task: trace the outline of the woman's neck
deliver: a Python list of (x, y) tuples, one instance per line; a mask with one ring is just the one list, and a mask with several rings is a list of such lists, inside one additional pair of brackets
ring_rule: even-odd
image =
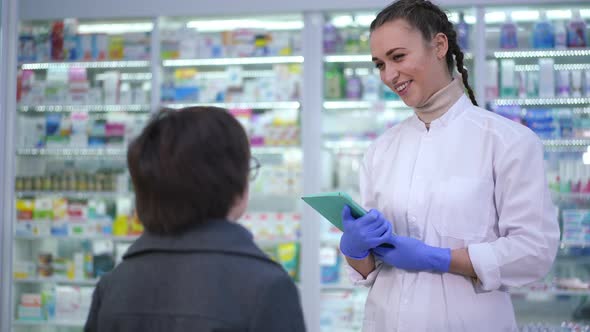
[(454, 78), (450, 83), (435, 93), (422, 105), (415, 108), (416, 114), (421, 121), (425, 123), (426, 127), (429, 128), (431, 122), (439, 118), (447, 112), (464, 93), (463, 85), (459, 78)]

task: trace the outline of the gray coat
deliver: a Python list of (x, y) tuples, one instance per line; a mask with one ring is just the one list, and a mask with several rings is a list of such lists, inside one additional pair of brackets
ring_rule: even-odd
[(182, 331), (203, 332), (305, 332), (303, 317), (296, 286), (280, 265), (270, 260), (254, 243), (251, 234), (240, 225), (223, 220), (215, 220), (176, 236), (160, 236), (144, 234), (130, 247), (123, 260), (112, 272), (102, 277), (94, 293), (91, 308), (85, 328), (85, 332), (178, 332)]

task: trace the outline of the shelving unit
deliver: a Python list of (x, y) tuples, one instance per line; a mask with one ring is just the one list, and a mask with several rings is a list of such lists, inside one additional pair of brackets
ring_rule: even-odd
[[(298, 114), (306, 142), (294, 144), (253, 146), (253, 154), (263, 159), (266, 170), (283, 162), (291, 153), (302, 156), (305, 172), (296, 176), (302, 183), (301, 192), (286, 194), (253, 194), (253, 200), (263, 201), (270, 197), (280, 200), (298, 199), (301, 193), (313, 193), (320, 189), (320, 182), (325, 176), (320, 156), (314, 154), (316, 148), (331, 154), (348, 164), (352, 170), (375, 136), (412, 112), (399, 100), (380, 98), (375, 101), (344, 97), (327, 100), (318, 85), (324, 77), (321, 68), (330, 65), (340, 65), (360, 70), (360, 76), (370, 72), (372, 65), (369, 53), (365, 50), (352, 54), (337, 53), (326, 54), (317, 48), (313, 38), (321, 34), (324, 15), (334, 8), (351, 5), (333, 1), (318, 5), (306, 1), (295, 4), (306, 11), (301, 33), (304, 37), (301, 54), (274, 56), (162, 59), (160, 51), (167, 18), (154, 18), (151, 60), (130, 61), (27, 62), (20, 64), (13, 62), (11, 67), (38, 72), (51, 69), (83, 68), (96, 72), (107, 70), (121, 70), (120, 81), (151, 82), (152, 102), (126, 105), (104, 104), (70, 105), (66, 103), (20, 105), (10, 108), (18, 111), (17, 116), (44, 116), (49, 114), (87, 112), (96, 117), (117, 115), (144, 116), (161, 106), (179, 108), (197, 105), (222, 107), (230, 109), (250, 109), (253, 114), (261, 114), (271, 109), (284, 112), (295, 110)], [(178, 69), (197, 68), (200, 80), (222, 80), (228, 77), (227, 67), (242, 66), (241, 75), (244, 80), (275, 77), (274, 65), (300, 66), (304, 68), (301, 98), (276, 101), (242, 99), (238, 102), (211, 100), (204, 102), (162, 100), (159, 90), (166, 77), (160, 73)], [(468, 22), (472, 28), (471, 48), (465, 55), (471, 78), (486, 77), (481, 65), (488, 59), (515, 59), (518, 63), (514, 70), (518, 72), (538, 71), (539, 67), (534, 62), (540, 58), (551, 57), (556, 59), (555, 70), (590, 70), (587, 59), (590, 54), (590, 49), (560, 50), (497, 50), (494, 44), (486, 45), (483, 22)], [(302, 279), (301, 291), (309, 332), (319, 332), (320, 298), (322, 291), (355, 291), (353, 287), (341, 284), (321, 285), (317, 279), (317, 251), (304, 249), (319, 246), (338, 246), (337, 241), (323, 241), (314, 237), (323, 221), (303, 207), (302, 238), (297, 241), (303, 248), (301, 258)], [(16, 155), (7, 156), (7, 164), (14, 163), (14, 157), (31, 164), (35, 160), (80, 160), (91, 159), (107, 164), (114, 160), (124, 160), (126, 152), (124, 148), (45, 148), (11, 146), (7, 151), (16, 150)], [(488, 102), (501, 106), (587, 108), (590, 103), (589, 96), (577, 98), (497, 98)], [(41, 242), (67, 242), (103, 240), (118, 242), (133, 242), (137, 237), (88, 236), (84, 237), (14, 237), (12, 224), (0, 241), (23, 242), (35, 247)], [(128, 193), (107, 192), (25, 191), (15, 192), (11, 184), (4, 192), (12, 193), (12, 198), (46, 195), (53, 196), (66, 196), (78, 199), (112, 199), (118, 196), (131, 197)], [(13, 322), (0, 322), (0, 331), (13, 324), (17, 332), (22, 328), (36, 332), (44, 328), (81, 327), (83, 322), (54, 321), (32, 322), (15, 320), (14, 307), (2, 308), (3, 317), (11, 317)], [(226, 7), (223, 2), (207, 8), (176, 6), (184, 9), (179, 13), (168, 2), (158, 14), (171, 16), (193, 14), (197, 10), (204, 15), (225, 13), (248, 9), (251, 13), (258, 4), (238, 4)], [(590, 139), (543, 139), (547, 152), (585, 152), (590, 144)], [(330, 124), (331, 117), (340, 117), (368, 130), (357, 133), (350, 132), (345, 129), (339, 134), (327, 135), (321, 143), (316, 140)], [(12, 282), (10, 268), (1, 272), (2, 281), (0, 289), (37, 285), (35, 278)], [(121, 4), (117, 16), (128, 14), (139, 15), (144, 11), (144, 5), (134, 7), (127, 2)], [(554, 193), (555, 198), (564, 201), (587, 200), (585, 193)], [(52, 10), (27, 9), (25, 4), (24, 17), (39, 19)], [(498, 4), (489, 1), (474, 7), (472, 17), (483, 17), (487, 8)], [(73, 17), (87, 10), (81, 3), (75, 10), (59, 5), (63, 0), (53, 5)], [(362, 14), (360, 7), (379, 9), (384, 3), (372, 1), (346, 10)], [(555, 289), (554, 295), (577, 296), (583, 293)], [(260, 246), (273, 246), (283, 243), (283, 240), (259, 241)], [(482, 80), (476, 80), (474, 85), (479, 96), (483, 96)], [(263, 13), (276, 8), (277, 3), (260, 8)], [(17, 291), (11, 291), (10, 303), (17, 300)], [(526, 5), (542, 6), (536, 2), (522, 1)], [(92, 15), (101, 15), (105, 9), (98, 8)], [(15, 221), (14, 210), (5, 219)], [(14, 135), (14, 128), (6, 128), (7, 135)], [(548, 6), (558, 7), (567, 5), (549, 2)], [(586, 3), (582, 0), (571, 3), (582, 6)], [(353, 171), (345, 177), (354, 179)], [(2, 174), (9, 178), (15, 174)], [(39, 3), (40, 8), (48, 5)]]
[(81, 111), (94, 112), (151, 112), (151, 106), (147, 104), (136, 105), (130, 104), (132, 105), (23, 105), (18, 107), (19, 112), (77, 112)]

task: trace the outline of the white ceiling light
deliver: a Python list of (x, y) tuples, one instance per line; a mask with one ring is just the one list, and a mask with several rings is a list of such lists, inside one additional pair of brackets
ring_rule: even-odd
[(451, 12), (446, 14), (449, 20), (450, 21), (455, 24), (457, 24), (459, 21), (459, 14), (456, 12)]
[(485, 19), (486, 23), (501, 23), (505, 21), (506, 21), (507, 16), (505, 12), (489, 12), (485, 14)]
[(104, 23), (96, 24), (80, 24), (78, 27), (78, 33), (82, 34), (99, 33), (114, 34), (127, 33), (150, 32), (153, 30), (153, 22), (143, 22), (141, 23), (120, 23), (108, 24)]
[(358, 25), (366, 27), (368, 27), (376, 17), (375, 15), (359, 15), (355, 17), (355, 21)]
[(570, 10), (549, 10), (545, 13), (547, 14), (547, 18), (551, 20), (559, 20), (570, 19), (572, 15)]
[(521, 11), (514, 11), (511, 13), (512, 17), (515, 22), (528, 22), (535, 21), (539, 20), (540, 15), (538, 11), (534, 10), (523, 10)]
[(331, 22), (334, 26), (338, 28), (342, 28), (347, 27), (353, 24), (353, 20), (352, 16), (348, 15), (339, 15), (341, 16), (336, 16), (332, 18)]
[(214, 32), (238, 29), (260, 29), (277, 31), (282, 30), (299, 30), (303, 28), (303, 21), (272, 21), (249, 19), (229, 19), (227, 20), (200, 20), (190, 21), (185, 25), (189, 28), (193, 28), (203, 32)]

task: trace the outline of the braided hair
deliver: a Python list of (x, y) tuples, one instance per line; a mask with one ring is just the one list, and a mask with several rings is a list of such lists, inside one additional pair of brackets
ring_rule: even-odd
[(468, 73), (464, 66), (464, 55), (457, 42), (457, 35), (453, 25), (449, 20), (445, 12), (440, 8), (427, 0), (400, 0), (391, 4), (379, 12), (377, 16), (371, 24), (370, 29), (371, 32), (380, 27), (384, 24), (399, 19), (405, 19), (412, 26), (418, 28), (425, 39), (429, 40), (438, 33), (442, 33), (446, 35), (448, 40), (448, 51), (445, 59), (449, 72), (452, 73), (455, 64), (462, 77), (463, 83), (467, 90), (472, 103), (477, 106), (477, 102), (475, 98), (474, 93), (468, 82)]

